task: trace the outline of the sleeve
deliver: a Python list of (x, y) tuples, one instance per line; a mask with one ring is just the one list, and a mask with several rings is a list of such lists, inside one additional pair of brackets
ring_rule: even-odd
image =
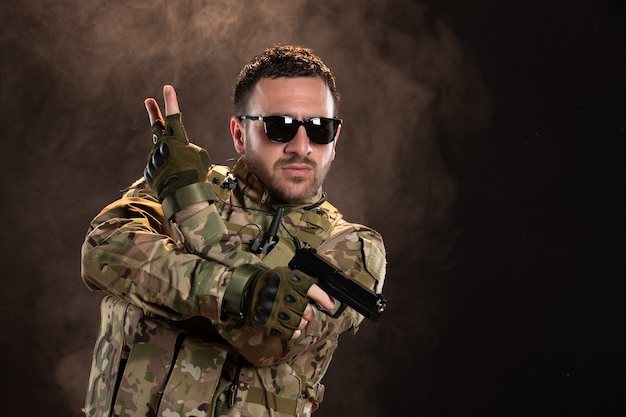
[[(363, 225), (344, 222), (336, 227), (330, 237), (318, 248), (318, 252), (351, 278), (375, 293), (382, 293), (386, 271), (386, 252), (382, 237), (377, 231)], [(344, 323), (344, 329), (356, 333), (360, 324), (364, 318), (353, 309), (347, 308), (342, 315), (350, 318), (349, 323)]]
[(81, 260), (81, 276), (90, 289), (101, 289), (135, 304), (149, 311), (174, 320), (179, 320), (195, 316), (203, 316), (212, 320), (219, 320), (223, 295), (233, 267), (243, 263), (259, 262), (252, 254), (242, 251), (227, 232), (213, 204), (201, 213), (205, 218), (213, 220), (212, 233), (206, 243), (222, 247), (226, 251), (213, 259), (208, 259), (190, 251), (180, 242), (172, 238), (175, 234), (163, 215), (161, 206), (150, 191), (135, 186), (119, 200), (104, 208), (93, 220), (82, 247)]
[(327, 257), (346, 274), (366, 287), (377, 293), (382, 293), (386, 272), (386, 252), (382, 236), (375, 230), (363, 225), (350, 223), (343, 223), (337, 227), (335, 233), (318, 248), (318, 252)]
[[(355, 334), (364, 317), (352, 309), (348, 307), (338, 318), (332, 318), (318, 311), (301, 336), (296, 340), (285, 342), (245, 325), (241, 321), (231, 318), (216, 324), (217, 331), (243, 356), (255, 366), (270, 366), (283, 362), (299, 361), (303, 355), (311, 360), (312, 353), (316, 361), (329, 359), (336, 346), (338, 336), (347, 330)], [(345, 223), (335, 228), (332, 235), (318, 248), (318, 252), (344, 271), (350, 277), (376, 292), (382, 292), (386, 266), (384, 245), (381, 236), (375, 231), (364, 226)], [(211, 237), (210, 222), (205, 223), (199, 212), (197, 219), (193, 216), (181, 225), (181, 231), (184, 236), (188, 249), (207, 256), (215, 257), (212, 252), (221, 252), (214, 244), (209, 244), (216, 239)], [(302, 372), (306, 372), (307, 366), (303, 366)]]
[[(349, 329), (355, 333), (363, 317), (348, 308), (339, 318), (333, 319), (319, 312), (298, 340), (286, 342), (268, 336), (232, 317), (221, 317), (222, 303), (225, 290), (233, 270), (241, 265), (260, 263), (260, 259), (253, 254), (244, 250), (238, 236), (229, 233), (214, 205), (209, 206), (178, 225), (175, 231), (165, 219), (160, 205), (152, 193), (135, 186), (119, 200), (106, 207), (93, 220), (82, 247), (81, 276), (89, 288), (105, 290), (146, 310), (173, 320), (180, 320), (196, 316), (208, 318), (225, 340), (252, 363), (258, 366), (267, 366), (293, 359), (304, 351), (325, 350), (334, 344), (339, 334)], [(384, 278), (384, 249), (381, 238), (374, 232), (352, 228), (343, 229), (320, 247), (319, 252), (330, 258), (350, 276), (370, 287), (380, 289)], [(372, 254), (376, 254), (375, 261), (370, 260)]]

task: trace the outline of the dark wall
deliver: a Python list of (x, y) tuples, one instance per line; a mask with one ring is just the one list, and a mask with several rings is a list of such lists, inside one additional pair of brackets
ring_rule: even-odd
[(115, 0), (102, 2), (13, 0), (0, 5), (0, 117), (4, 132), (0, 154), (0, 215), (5, 221), (0, 238), (4, 285), (1, 298), (2, 415), (80, 416), (102, 294), (89, 292), (80, 280), (80, 246), (90, 219), (141, 173), (151, 144), (143, 99), (151, 95), (161, 100), (161, 85), (175, 84), (190, 138), (210, 151), (214, 163), (228, 163), (235, 155), (228, 135), (231, 85), (241, 66), (264, 47), (280, 42), (310, 45), (335, 71), (343, 97), (340, 114), (346, 121), (326, 191), (348, 219), (373, 226), (385, 235), (389, 262), (385, 294), (391, 306), (378, 323), (365, 323), (356, 336), (345, 335), (325, 381), (328, 396), (317, 416), (422, 416), (623, 415), (625, 411), (624, 327), (624, 236), (625, 43), (623, 6), (608, 1), (349, 1), (309, 2), (273, 1), (266, 6), (227, 1), (183, 2), (152, 1), (141, 5)]

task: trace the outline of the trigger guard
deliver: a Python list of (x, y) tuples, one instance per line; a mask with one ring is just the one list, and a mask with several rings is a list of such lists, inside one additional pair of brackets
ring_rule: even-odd
[(346, 307), (346, 305), (336, 300), (334, 300), (336, 304), (336, 306), (334, 310), (328, 310), (321, 306), (320, 304), (316, 303), (314, 304), (318, 310), (322, 312), (328, 316), (332, 318), (336, 318), (340, 316), (342, 314)]

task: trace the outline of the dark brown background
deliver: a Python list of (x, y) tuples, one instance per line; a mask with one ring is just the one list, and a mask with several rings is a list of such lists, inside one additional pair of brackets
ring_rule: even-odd
[(357, 337), (345, 336), (325, 380), (329, 393), (318, 416), (428, 416), (625, 415), (624, 342), (624, 222), (625, 56), (624, 9), (608, 1), (496, 1), (274, 1), (270, 2), (196, 1), (167, 2), (4, 0), (0, 8), (0, 117), (2, 129), (0, 156), (2, 287), (1, 415), (78, 416), (83, 399), (102, 293), (90, 293), (80, 281), (80, 246), (90, 219), (142, 171), (150, 144), (143, 98), (159, 95), (165, 82), (176, 86), (190, 137), (209, 150), (215, 163), (226, 163), (235, 156), (228, 134), (231, 83), (241, 66), (262, 48), (279, 42), (312, 46), (335, 71), (344, 97), (340, 114), (346, 121), (327, 188), (331, 199), (349, 218), (378, 228), (387, 240), (389, 268), (385, 293), (391, 305), (378, 324), (365, 323)]

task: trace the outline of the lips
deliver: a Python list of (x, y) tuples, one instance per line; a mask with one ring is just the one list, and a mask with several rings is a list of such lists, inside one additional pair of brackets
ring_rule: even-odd
[(305, 164), (299, 163), (301, 164), (290, 164), (284, 165), (280, 167), (281, 170), (289, 175), (294, 176), (302, 176), (307, 174), (313, 171), (313, 167), (309, 164)]
[(289, 175), (294, 176), (303, 176), (315, 170), (316, 165), (315, 162), (306, 158), (302, 159), (293, 159), (283, 160), (277, 163), (277, 168)]

